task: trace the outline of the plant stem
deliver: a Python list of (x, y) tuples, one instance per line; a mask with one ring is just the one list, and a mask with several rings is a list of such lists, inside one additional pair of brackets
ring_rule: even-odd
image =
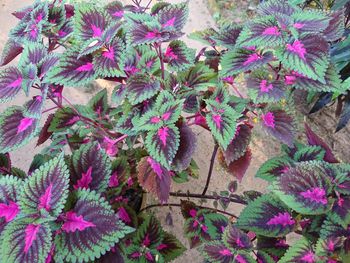
[[(160, 204), (154, 204), (147, 206), (140, 210), (140, 213), (147, 210), (151, 208), (160, 207), (172, 206), (177, 207), (181, 207), (181, 204), (175, 203), (166, 203), (162, 204), (158, 203)], [(213, 210), (213, 211), (230, 216), (234, 218), (238, 218), (237, 216), (231, 213), (221, 210), (209, 207), (199, 206), (198, 207), (198, 208), (203, 209)]]
[(218, 150), (218, 144), (215, 144), (214, 148), (210, 162), (210, 165), (207, 178), (206, 184), (202, 193), (203, 197), (206, 194), (211, 178), (212, 173), (214, 165), (215, 158)]
[(161, 65), (162, 77), (163, 81), (165, 78), (165, 70), (163, 58), (161, 46), (161, 44), (159, 44), (158, 50), (158, 54), (160, 61)]
[(243, 96), (238, 89), (233, 83), (232, 85), (231, 85), (236, 94), (241, 98), (245, 98)]
[(44, 113), (45, 113), (58, 108), (58, 106), (54, 106), (54, 107), (49, 108), (41, 112)]
[[(220, 196), (208, 195), (197, 194), (191, 193), (184, 193), (174, 192), (170, 192), (170, 196), (177, 197), (193, 198), (202, 199), (212, 200), (216, 200), (220, 199)], [(244, 205), (247, 204), (245, 201), (241, 200), (239, 196), (237, 195), (232, 195), (231, 193), (231, 197), (224, 197), (227, 198), (233, 203), (242, 204)]]
[(115, 143), (117, 143), (123, 140), (129, 136), (125, 134), (125, 135), (122, 136), (116, 139)]

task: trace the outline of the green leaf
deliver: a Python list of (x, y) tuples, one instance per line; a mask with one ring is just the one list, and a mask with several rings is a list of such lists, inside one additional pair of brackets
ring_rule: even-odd
[(47, 257), (51, 247), (51, 231), (49, 225), (45, 223), (43, 224), (37, 224), (33, 223), (33, 219), (27, 218), (22, 218), (14, 221), (9, 224), (1, 235), (0, 250), (0, 262), (15, 263), (31, 263), (35, 262), (40, 263), (44, 263)]
[(168, 65), (170, 66), (170, 70), (175, 71), (180, 71), (185, 70), (192, 66), (194, 62), (195, 58), (195, 49), (189, 48), (183, 41), (179, 40), (175, 40), (171, 42), (170, 42), (164, 54), (164, 58), (168, 61)]
[(313, 161), (303, 162), (297, 164), (296, 167), (291, 167), (274, 182), (272, 186), (273, 190), (283, 202), (298, 213), (314, 215), (326, 213), (331, 208), (333, 201), (329, 196), (332, 190), (332, 188), (326, 167), (321, 162)]
[(51, 216), (56, 217), (61, 213), (66, 201), (68, 195), (69, 179), (69, 172), (62, 155), (57, 157), (42, 165), (27, 178), (24, 183), (24, 189), (19, 195), (19, 202), (22, 213), (29, 214), (36, 214), (40, 213), (42, 209), (46, 210)]
[(300, 74), (309, 78), (320, 81), (321, 83), (325, 83), (325, 78), (326, 72), (329, 66), (329, 45), (327, 41), (320, 35), (310, 34), (303, 34), (300, 38), (295, 40), (291, 40), (286, 46), (277, 50), (275, 54), (285, 67), (296, 71)]
[(151, 156), (154, 159), (165, 167), (169, 169), (178, 149), (179, 145), (180, 135), (179, 131), (177, 127), (173, 125), (168, 125), (160, 128), (158, 130), (150, 131), (148, 133), (145, 140), (145, 145), (148, 152)]
[(275, 195), (271, 194), (266, 194), (251, 202), (244, 208), (239, 217), (237, 221), (237, 227), (241, 229), (248, 230), (255, 232), (256, 234), (271, 237), (277, 237), (284, 236), (289, 233), (293, 231), (296, 226), (296, 221), (293, 219), (289, 210)]
[(0, 119), (0, 153), (4, 153), (12, 151), (17, 149), (28, 143), (37, 133), (38, 123), (37, 119), (26, 118), (23, 114), (23, 109), (17, 106), (13, 106), (6, 109), (6, 111), (1, 114)]
[(58, 109), (55, 113), (53, 118), (49, 126), (48, 131), (51, 132), (59, 132), (64, 131), (71, 127), (72, 126), (80, 120), (80, 117), (74, 112), (72, 108), (68, 107), (63, 107), (65, 108)]
[(207, 107), (210, 112), (206, 116), (207, 123), (214, 137), (225, 151), (228, 146), (235, 135), (236, 131), (237, 120), (241, 115), (238, 113), (231, 107), (226, 104), (220, 104), (215, 101), (207, 100)]
[(111, 174), (111, 161), (105, 150), (101, 148), (98, 142), (89, 142), (91, 143), (84, 144), (77, 150), (73, 152), (72, 159), (71, 179), (75, 189), (80, 188), (88, 188), (96, 191), (100, 193), (104, 192), (106, 190)]
[(263, 179), (269, 182), (273, 182), (275, 180), (280, 176), (286, 171), (288, 170), (291, 164), (291, 159), (286, 156), (278, 156), (280, 157), (275, 157), (268, 160), (260, 166), (260, 167), (256, 174), (256, 177)]
[[(95, 191), (79, 190), (72, 193), (72, 199), (77, 201), (70, 207), (66, 208), (70, 210), (66, 213), (73, 213), (77, 216), (82, 218), (84, 221), (89, 222), (92, 226), (82, 229), (75, 229), (69, 231), (62, 227), (60, 233), (56, 236), (55, 241), (56, 249), (60, 252), (55, 254), (55, 262), (89, 262), (94, 260), (104, 254), (129, 233), (133, 232), (133, 229), (125, 225), (124, 224), (115, 213), (109, 203)], [(70, 223), (69, 221), (65, 221), (65, 223)]]
[(148, 99), (154, 96), (160, 89), (160, 83), (159, 81), (155, 79), (151, 79), (149, 75), (143, 74), (138, 74), (129, 78), (128, 80), (126, 90), (127, 88), (127, 97), (132, 105), (135, 105)]
[(285, 263), (306, 262), (318, 262), (315, 255), (312, 247), (308, 240), (304, 237), (300, 239), (291, 246), (280, 260), (279, 263)]
[(105, 115), (109, 107), (108, 106), (108, 100), (107, 89), (104, 89), (100, 91), (89, 101), (88, 106), (95, 112), (96, 112), (98, 117)]
[(187, 250), (185, 246), (173, 235), (169, 233), (164, 231), (164, 235), (163, 237), (162, 244), (166, 245), (166, 247), (162, 249), (159, 250), (159, 252), (164, 258), (165, 262), (171, 262), (175, 259), (181, 255)]
[(276, 20), (273, 16), (264, 16), (264, 17), (256, 19), (250, 22), (244, 27), (237, 40), (237, 45), (241, 47), (253, 46), (257, 46), (258, 48), (273, 47), (282, 45), (284, 42), (283, 37), (283, 33), (278, 26), (278, 22)]

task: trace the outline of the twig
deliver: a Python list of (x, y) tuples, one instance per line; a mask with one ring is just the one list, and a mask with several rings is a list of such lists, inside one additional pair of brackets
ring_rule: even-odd
[[(160, 204), (154, 204), (147, 206), (140, 210), (140, 213), (149, 209), (157, 207), (166, 207), (168, 206), (181, 207), (181, 204), (175, 203), (166, 203), (162, 204), (158, 203)], [(230, 216), (234, 218), (238, 218), (237, 216), (231, 213), (227, 212), (226, 211), (214, 208), (201, 206), (196, 206), (201, 209), (206, 209), (210, 210), (223, 214)]]
[[(169, 195), (175, 197), (194, 198), (201, 199), (214, 200), (218, 200), (222, 197), (218, 196), (210, 195), (206, 195), (190, 193), (171, 192), (170, 193)], [(235, 195), (231, 194), (231, 197), (223, 197), (229, 200), (230, 202), (244, 205), (248, 204), (237, 195)]]
[(214, 165), (215, 158), (218, 150), (219, 145), (215, 144), (214, 148), (210, 162), (210, 165), (207, 178), (206, 184), (202, 193), (202, 195), (205, 195), (207, 191), (211, 178), (212, 173)]

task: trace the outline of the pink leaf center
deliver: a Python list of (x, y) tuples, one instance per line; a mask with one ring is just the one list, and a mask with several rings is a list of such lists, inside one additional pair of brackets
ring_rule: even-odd
[(14, 81), (7, 86), (7, 88), (16, 88), (21, 86), (22, 82), (23, 79), (20, 77)]
[(175, 20), (176, 22), (176, 17), (174, 17), (172, 18), (162, 25), (162, 27), (165, 27), (174, 26)]
[(61, 37), (61, 38), (66, 36), (68, 34), (62, 30), (59, 30), (58, 32), (58, 36)]
[(109, 187), (115, 187), (119, 186), (119, 181), (117, 172), (114, 172), (110, 178), (109, 183)]
[(160, 164), (155, 161), (150, 157), (149, 158), (148, 156), (147, 161), (150, 165), (154, 172), (156, 173), (160, 180), (161, 179), (163, 178), (163, 172), (161, 167)]
[(286, 46), (288, 51), (290, 51), (298, 55), (301, 59), (305, 60), (306, 50), (304, 47), (304, 45), (298, 40), (296, 40), (292, 43), (294, 44), (287, 44)]
[(163, 114), (162, 117), (163, 120), (166, 121), (171, 117), (171, 112), (167, 112)]
[(29, 224), (26, 228), (25, 231), (25, 243), (24, 252), (27, 253), (31, 247), (33, 243), (36, 239), (37, 238), (37, 234), (40, 228), (40, 225)]
[(51, 209), (50, 204), (50, 203), (52, 196), (52, 189), (53, 185), (51, 183), (47, 189), (46, 189), (44, 194), (39, 198), (40, 202), (38, 208), (38, 209), (42, 209), (43, 208), (48, 211)]
[(36, 19), (35, 20), (36, 23), (38, 23), (43, 20), (44, 16), (43, 13), (39, 13)]
[(122, 9), (121, 11), (117, 11), (113, 13), (113, 16), (116, 17), (123, 17), (124, 13), (124, 12)]
[(309, 263), (313, 263), (315, 262), (314, 253), (313, 253), (310, 251), (300, 259), (303, 261)]
[(8, 205), (3, 203), (0, 203), (0, 217), (4, 217), (6, 222), (9, 222), (13, 220), (19, 212), (20, 210), (18, 205), (14, 202), (10, 201)]
[(218, 129), (221, 129), (221, 124), (222, 120), (221, 115), (213, 115), (212, 117), (214, 122)]
[(267, 93), (271, 90), (273, 89), (273, 85), (272, 84), (268, 84), (267, 81), (268, 80), (262, 80), (260, 84), (260, 88), (261, 92)]
[(304, 197), (304, 198), (311, 199), (311, 200), (321, 204), (326, 205), (328, 202), (326, 197), (326, 193), (324, 189), (317, 187), (315, 187), (310, 190), (310, 189), (306, 191), (300, 193), (300, 195)]
[(120, 207), (118, 210), (118, 214), (121, 220), (126, 223), (130, 223), (132, 222), (130, 218), (128, 213), (127, 212), (124, 207)]
[(36, 25), (32, 25), (29, 33), (32, 38), (36, 38), (38, 34), (38, 30), (39, 31)]
[(157, 246), (157, 250), (159, 251), (164, 249), (168, 247), (169, 246), (165, 244), (161, 244)]
[(219, 253), (224, 256), (232, 256), (233, 255), (231, 251), (228, 249), (222, 249), (224, 250), (220, 250)]
[(305, 25), (306, 24), (299, 23), (295, 23), (293, 26), (294, 28), (299, 29), (303, 28)]
[(103, 52), (103, 53), (102, 55), (107, 58), (113, 61), (115, 60), (114, 56), (115, 55), (114, 50), (114, 49), (111, 45), (107, 51)]
[(35, 119), (29, 118), (25, 118), (21, 120), (19, 125), (17, 129), (17, 134), (26, 130), (31, 126), (34, 120)]
[(190, 209), (189, 213), (192, 218), (195, 218), (197, 214), (197, 211), (194, 209)]
[(285, 81), (284, 81), (286, 85), (293, 85), (296, 81), (296, 76), (290, 75), (286, 75), (285, 77)]
[(87, 171), (86, 173), (82, 173), (82, 175), (81, 179), (78, 180), (76, 185), (74, 185), (74, 189), (83, 188), (87, 189), (92, 181), (92, 166), (90, 166)]
[(236, 239), (236, 245), (241, 248), (244, 248), (245, 246), (239, 237)]
[(285, 227), (289, 225), (293, 225), (295, 224), (295, 220), (292, 218), (288, 212), (284, 212), (286, 213), (280, 213), (272, 218), (267, 222), (267, 225), (283, 225), (281, 226)]
[(254, 54), (250, 54), (248, 58), (243, 64), (245, 66), (246, 66), (261, 59), (262, 57), (256, 53), (252, 53)]
[(87, 228), (91, 227), (95, 227), (96, 225), (91, 222), (84, 220), (83, 216), (78, 216), (75, 212), (71, 211), (70, 211), (66, 213), (66, 220), (62, 226), (62, 230), (68, 233), (70, 232), (81, 231), (85, 230)]
[(235, 262), (240, 263), (247, 263), (247, 262), (242, 256), (238, 254), (235, 258)]
[(150, 253), (149, 251), (145, 253), (145, 256), (147, 260), (153, 262), (154, 260), (153, 255), (152, 257), (151, 251)]
[(167, 57), (175, 60), (179, 58), (178, 57), (173, 51), (171, 47), (168, 47), (165, 53), (165, 57)]
[(77, 68), (76, 71), (83, 72), (85, 72), (92, 71), (94, 66), (93, 67), (93, 63), (89, 62), (88, 63)]
[(160, 33), (156, 31), (151, 31), (153, 32), (147, 32), (146, 36), (145, 37), (145, 38), (150, 39), (152, 39), (160, 37)]
[(266, 114), (262, 114), (261, 117), (265, 125), (272, 128), (275, 128), (275, 118), (273, 113), (271, 112), (267, 112)]
[(102, 32), (101, 28), (98, 27), (94, 25), (91, 25), (91, 28), (93, 32), (93, 37), (100, 37), (102, 36)]
[(274, 27), (269, 27), (264, 30), (262, 34), (263, 35), (269, 35), (280, 36), (281, 34), (281, 33), (278, 28), (277, 26), (272, 26)]
[(151, 123), (155, 124), (160, 122), (161, 119), (159, 117), (155, 116), (156, 117), (152, 117), (150, 121), (151, 121)]
[(167, 145), (167, 138), (169, 134), (168, 133), (169, 128), (167, 127), (162, 127), (164, 128), (160, 128), (158, 131), (158, 134), (159, 138), (161, 141), (164, 147), (165, 146)]

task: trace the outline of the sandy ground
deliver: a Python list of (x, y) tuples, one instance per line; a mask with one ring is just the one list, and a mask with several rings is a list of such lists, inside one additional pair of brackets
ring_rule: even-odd
[[(279, 149), (279, 144), (263, 139), (265, 135), (262, 131), (258, 130), (259, 136), (255, 136), (251, 146), (253, 154), (252, 163), (238, 190), (240, 192), (247, 190), (257, 190), (264, 191), (266, 184), (264, 181), (253, 178), (259, 166), (270, 157), (276, 155)], [(200, 168), (200, 177), (197, 181), (192, 179), (190, 183), (173, 186), (173, 191), (181, 190), (185, 192), (189, 190), (194, 193), (200, 193), (205, 182), (213, 146), (213, 141), (209, 133), (201, 128), (193, 130), (199, 135), (198, 140), (198, 146), (194, 158)], [(25, 0), (0, 0), (0, 51), (2, 49), (10, 29), (17, 21), (10, 13), (31, 3), (31, 1)], [(208, 11), (206, 6), (205, 0), (190, 0), (190, 16), (186, 28), (186, 33), (190, 33), (195, 30), (203, 29), (214, 24)], [(226, 173), (216, 160), (214, 168), (214, 172), (208, 193), (215, 191), (219, 192), (226, 189), (229, 182), (234, 180), (233, 176)], [(28, 169), (33, 153), (37, 153), (41, 150), (35, 147), (35, 141), (16, 151), (13, 155), (13, 164), (25, 170)], [(173, 226), (165, 226), (168, 230), (178, 236), (183, 243), (188, 245), (187, 241), (182, 236), (182, 227), (183, 221), (178, 208), (171, 208), (174, 224)], [(91, 95), (80, 89), (70, 88), (66, 90), (66, 95), (74, 103), (81, 104), (87, 101)], [(186, 252), (182, 257), (178, 258), (175, 262), (190, 262), (195, 263), (204, 261), (199, 252), (194, 249)], [(30, 99), (22, 95), (12, 102), (11, 105), (21, 105), (26, 101)], [(238, 215), (242, 208), (240, 206), (231, 204), (228, 211)], [(163, 223), (169, 210), (168, 208), (163, 208), (159, 215)], [(184, 39), (190, 46), (199, 49), (201, 45), (188, 39)], [(9, 104), (0, 105), (0, 111), (4, 111)], [(174, 0), (170, 3), (181, 2), (177, 0)], [(174, 199), (168, 202), (173, 202), (180, 201)], [(211, 206), (212, 202), (208, 202), (206, 205)]]

